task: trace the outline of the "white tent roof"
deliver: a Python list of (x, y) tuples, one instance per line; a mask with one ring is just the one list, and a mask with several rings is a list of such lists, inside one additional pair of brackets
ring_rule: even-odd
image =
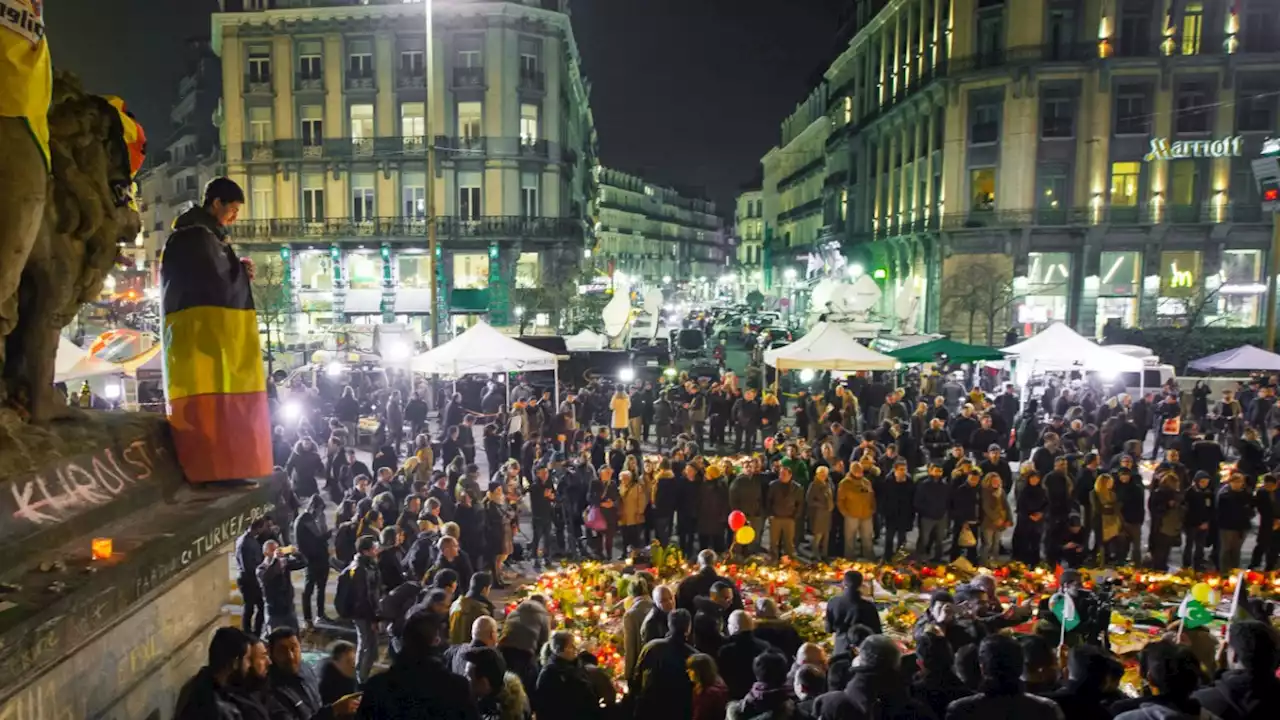
[(1038, 334), (1020, 343), (1000, 349), (1002, 353), (1016, 357), (1020, 369), (1032, 369), (1039, 371), (1093, 370), (1119, 372), (1141, 372), (1145, 364), (1141, 358), (1123, 354), (1092, 342), (1060, 322), (1056, 322)]
[(582, 350), (599, 350), (604, 347), (607, 339), (602, 335), (596, 333), (589, 329), (585, 329), (575, 335), (564, 338), (566, 349), (571, 351)]
[(835, 371), (892, 370), (898, 364), (894, 358), (861, 345), (836, 325), (826, 322), (819, 322), (804, 336), (791, 344), (764, 352), (765, 363), (783, 370), (806, 369)]
[(479, 323), (452, 340), (412, 359), (410, 366), (413, 371), (455, 377), (466, 374), (488, 374), (506, 372), (553, 370), (557, 367), (557, 357), (499, 332), (484, 322)]
[(93, 357), (66, 337), (60, 336), (58, 349), (55, 359), (55, 382), (67, 382), (122, 373), (120, 367), (108, 361)]

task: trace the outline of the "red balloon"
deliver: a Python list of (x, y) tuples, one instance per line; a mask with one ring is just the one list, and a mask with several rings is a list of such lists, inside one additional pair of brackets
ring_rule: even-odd
[(746, 524), (747, 520), (745, 514), (738, 510), (733, 510), (728, 517), (728, 524), (730, 529), (735, 532)]

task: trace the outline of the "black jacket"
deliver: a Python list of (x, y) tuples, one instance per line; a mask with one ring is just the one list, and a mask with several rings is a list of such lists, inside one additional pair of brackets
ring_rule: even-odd
[(828, 602), (825, 621), (827, 632), (835, 634), (835, 653), (845, 652), (850, 648), (846, 634), (848, 630), (855, 625), (863, 625), (869, 628), (876, 634), (880, 634), (882, 630), (881, 620), (875, 603), (847, 591), (834, 597)]
[[(1031, 514), (1036, 513), (1047, 514), (1049, 503), (1048, 495), (1043, 484), (1032, 485), (1026, 484), (1019, 489), (1016, 498), (1016, 512), (1019, 523), (1025, 519), (1029, 520)], [(1045, 520), (1042, 516), (1041, 521)]]
[(441, 555), (436, 556), (436, 561), (424, 575), (424, 583), (433, 582), (436, 574), (443, 569), (452, 569), (458, 574), (458, 589), (469, 588), (471, 577), (474, 573), (474, 565), (471, 561), (469, 553), (460, 549), (457, 555), (451, 562)]
[(310, 666), (303, 662), (298, 675), (292, 675), (275, 666), (268, 670), (269, 689), (267, 693), (267, 708), (272, 720), (329, 720), (334, 717), (332, 708), (323, 702), (319, 690), (319, 681)]
[[(692, 684), (688, 676), (686, 666), (687, 660), (698, 651), (682, 640), (665, 638), (650, 642), (644, 647), (629, 682), (629, 686), (634, 696), (635, 718), (688, 718), (692, 716)], [(547, 717), (574, 717), (561, 714)]]
[(963, 482), (952, 490), (949, 516), (950, 522), (973, 523), (979, 519), (979, 508), (980, 486), (970, 486), (968, 482)]
[(229, 689), (216, 686), (212, 673), (208, 667), (203, 667), (180, 690), (173, 717), (177, 720), (244, 720)]
[(1192, 484), (1183, 495), (1185, 511), (1183, 522), (1183, 528), (1190, 530), (1197, 529), (1201, 524), (1213, 522), (1214, 517), (1214, 496), (1211, 488), (1201, 488), (1196, 484)]
[(951, 671), (941, 674), (927, 674), (914, 681), (910, 687), (909, 694), (915, 700), (927, 706), (939, 720), (945, 718), (947, 709), (950, 703), (973, 694), (971, 690)]
[(1193, 698), (1201, 703), (1202, 708), (1223, 720), (1260, 720), (1274, 718), (1280, 705), (1280, 681), (1272, 675), (1255, 677), (1247, 671), (1233, 670), (1225, 673), (1212, 686), (1199, 690), (1193, 694)]
[(916, 483), (914, 490), (913, 507), (922, 519), (938, 520), (946, 516), (950, 507), (951, 485), (945, 477), (937, 480), (926, 479)]
[(237, 538), (235, 551), (238, 573), (238, 579), (242, 585), (246, 579), (252, 579), (256, 586), (256, 570), (262, 563), (264, 558), (261, 541), (248, 530)]
[(329, 555), (328, 539), (332, 531), (321, 532), (319, 524), (314, 516), (309, 513), (300, 513), (295, 520), (293, 527), (293, 538), (300, 555), (306, 559), (308, 566), (313, 567), (327, 567)]
[(668, 613), (655, 605), (648, 613), (643, 620), (640, 635), (641, 647), (651, 641), (665, 637), (668, 630)]
[(794, 657), (803, 643), (802, 639), (794, 624), (787, 620), (763, 618), (757, 618), (754, 632), (757, 638), (767, 643), (787, 657)]
[(382, 591), (378, 567), (375, 559), (364, 555), (359, 555), (353, 560), (355, 572), (352, 578), (353, 606), (354, 610), (352, 618), (362, 620), (377, 620)]
[(265, 561), (257, 570), (257, 578), (263, 592), (264, 604), (269, 614), (293, 612), (295, 592), (290, 572), (306, 568), (306, 560), (298, 555), (278, 555), (275, 561), (269, 562)]
[(1048, 497), (1049, 507), (1049, 515), (1054, 518), (1065, 520), (1071, 512), (1073, 505), (1071, 482), (1067, 475), (1054, 471), (1043, 476), (1041, 484), (1045, 489)]
[(915, 510), (913, 505), (916, 492), (915, 484), (909, 479), (904, 482), (897, 482), (893, 477), (879, 482), (876, 492), (878, 510), (882, 516), (887, 527), (894, 530), (908, 529), (912, 526), (915, 515)]
[(770, 650), (770, 645), (757, 637), (753, 631), (743, 631), (729, 636), (720, 648), (716, 658), (720, 674), (729, 690), (731, 700), (743, 697), (750, 689), (755, 680), (753, 664), (756, 657)]
[(531, 700), (532, 708), (539, 718), (571, 718), (575, 720), (591, 720), (600, 716), (596, 694), (582, 669), (577, 663), (559, 658), (555, 658), (541, 670)]
[(449, 672), (437, 654), (424, 658), (398, 660), (387, 672), (373, 675), (366, 683), (357, 716), (361, 720), (415, 720), (421, 718), (431, 718), (435, 720), (481, 720), (466, 679)]
[(713, 568), (703, 568), (681, 581), (678, 585), (676, 591), (676, 607), (685, 609), (692, 613), (698, 609), (696, 599), (701, 596), (709, 596), (711, 588), (716, 582), (722, 581), (733, 587), (733, 601), (728, 611), (745, 609), (735, 582), (728, 578), (718, 575)]
[(1247, 490), (1233, 491), (1225, 484), (1219, 491), (1217, 497), (1217, 514), (1219, 530), (1238, 531), (1243, 532), (1250, 530), (1254, 507), (1253, 498)]
[(1099, 690), (1090, 688), (1087, 684), (1076, 680), (1068, 680), (1061, 689), (1046, 696), (1057, 704), (1066, 718), (1073, 720), (1110, 720), (1113, 716), (1109, 709), (1109, 703)]
[(402, 562), (404, 555), (403, 551), (398, 547), (388, 547), (381, 550), (377, 558), (377, 563), (381, 582), (384, 594), (404, 583), (405, 577), (402, 566)]
[(950, 706), (945, 720), (993, 720), (997, 718), (1011, 718), (1043, 720), (1064, 720), (1064, 714), (1057, 704), (1051, 700), (1022, 692), (1020, 688), (1015, 692), (988, 693), (983, 692), (957, 701)]
[(869, 718), (876, 718), (880, 720), (937, 720), (934, 714), (925, 704), (911, 698), (906, 685), (897, 673), (878, 672), (870, 668), (854, 667), (852, 671), (853, 675), (845, 689), (846, 696)]
[(1144, 521), (1146, 512), (1145, 501), (1145, 493), (1140, 478), (1132, 478), (1127, 484), (1117, 480), (1114, 485), (1121, 507), (1122, 522), (1141, 525)]
[(319, 677), (318, 687), (322, 704), (328, 705), (332, 704), (345, 696), (357, 692), (358, 686), (355, 678), (344, 675), (330, 658), (325, 657), (317, 665), (317, 673)]

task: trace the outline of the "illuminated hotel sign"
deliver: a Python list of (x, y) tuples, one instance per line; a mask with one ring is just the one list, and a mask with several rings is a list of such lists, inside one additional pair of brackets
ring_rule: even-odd
[(1220, 158), (1241, 156), (1243, 140), (1240, 136), (1214, 140), (1183, 140), (1171, 142), (1168, 138), (1154, 138), (1150, 140), (1150, 149), (1143, 160), (1149, 162), (1159, 160), (1171, 160), (1193, 158)]

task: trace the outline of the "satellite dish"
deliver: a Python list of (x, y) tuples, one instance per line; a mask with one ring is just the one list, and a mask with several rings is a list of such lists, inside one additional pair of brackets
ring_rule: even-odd
[(902, 288), (895, 299), (895, 310), (900, 332), (907, 335), (915, 333), (915, 326), (920, 297), (919, 292), (914, 282), (907, 282)]
[(833, 299), (840, 284), (828, 278), (824, 278), (817, 283), (812, 289), (810, 299), (810, 308), (825, 309), (827, 303)]
[(877, 283), (868, 276), (863, 275), (851, 285), (841, 284), (832, 299), (832, 309), (837, 312), (848, 313), (856, 315), (866, 315), (880, 300), (882, 293)]
[(615, 288), (612, 300), (606, 305), (602, 312), (602, 316), (606, 334), (613, 339), (621, 334), (629, 319), (631, 310), (628, 291), (624, 285)]
[(645, 293), (643, 300), (643, 307), (646, 313), (657, 316), (661, 313), (664, 301), (664, 296), (661, 290), (654, 288)]

